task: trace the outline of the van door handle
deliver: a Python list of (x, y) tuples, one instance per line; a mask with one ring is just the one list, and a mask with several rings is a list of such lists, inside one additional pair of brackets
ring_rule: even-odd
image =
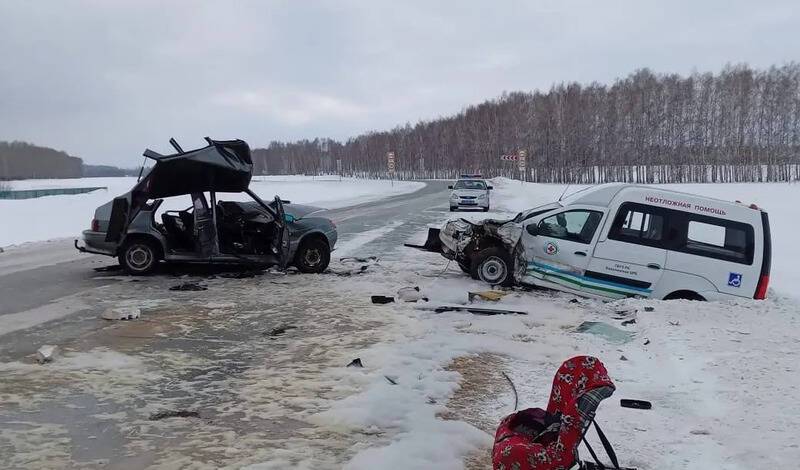
[(582, 251), (575, 251), (574, 254), (580, 256), (587, 256), (587, 253)]
[(657, 270), (661, 269), (661, 266), (658, 264), (654, 263), (650, 263), (646, 265), (648, 268)]

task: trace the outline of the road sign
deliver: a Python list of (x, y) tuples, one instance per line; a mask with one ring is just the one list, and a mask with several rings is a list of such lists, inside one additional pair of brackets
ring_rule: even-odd
[(527, 152), (524, 150), (519, 150), (518, 155), (518, 166), (520, 171), (524, 172), (526, 169), (526, 162)]
[(393, 152), (388, 152), (387, 155), (387, 168), (389, 173), (394, 173), (395, 171), (395, 153)]
[(506, 161), (516, 161), (518, 160), (518, 156), (516, 155), (501, 155), (500, 158), (501, 160)]

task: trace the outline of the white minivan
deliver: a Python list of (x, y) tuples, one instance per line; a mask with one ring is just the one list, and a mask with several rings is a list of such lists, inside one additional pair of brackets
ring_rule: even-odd
[(767, 213), (756, 207), (648, 186), (625, 184), (605, 184), (581, 191), (560, 202), (523, 212), (510, 222), (486, 221), (476, 225), (464, 220), (449, 222), (441, 231), (442, 251), (446, 257), (457, 260), (465, 271), (492, 284), (522, 283), (600, 298), (646, 297), (660, 299), (716, 300), (734, 297), (765, 299), (769, 278), (771, 255), (771, 241)]

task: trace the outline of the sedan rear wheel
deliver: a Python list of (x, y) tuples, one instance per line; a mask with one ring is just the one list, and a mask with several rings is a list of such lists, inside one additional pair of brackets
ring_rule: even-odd
[(144, 275), (149, 274), (156, 269), (159, 259), (159, 252), (153, 242), (146, 240), (134, 240), (125, 244), (118, 257), (120, 264), (126, 272), (132, 275)]

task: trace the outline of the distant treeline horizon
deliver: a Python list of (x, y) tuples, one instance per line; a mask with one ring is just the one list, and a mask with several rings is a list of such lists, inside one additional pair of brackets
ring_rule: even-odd
[[(395, 152), (396, 178), (450, 178), (465, 172), (479, 172), (487, 176), (504, 176), (542, 182), (575, 183), (600, 183), (609, 181), (676, 182), (790, 181), (800, 179), (800, 65), (793, 63), (758, 70), (744, 64), (727, 66), (717, 73), (659, 74), (643, 68), (609, 84), (559, 83), (544, 91), (502, 93), (500, 97), (467, 107), (455, 115), (401, 126), (385, 131), (373, 131), (342, 141), (323, 139), (277, 142), (253, 151), (257, 174), (303, 174), (337, 173), (337, 159), (345, 175), (387, 178), (387, 152)], [(501, 155), (516, 154), (522, 149), (527, 153), (527, 171), (520, 173), (515, 162), (499, 160)]]
[(0, 180), (55, 178), (68, 178), (118, 176), (135, 176), (139, 170), (131, 169), (123, 169), (107, 165), (92, 165), (84, 164), (81, 158), (70, 156), (65, 152), (21, 141), (6, 142), (0, 140)]

